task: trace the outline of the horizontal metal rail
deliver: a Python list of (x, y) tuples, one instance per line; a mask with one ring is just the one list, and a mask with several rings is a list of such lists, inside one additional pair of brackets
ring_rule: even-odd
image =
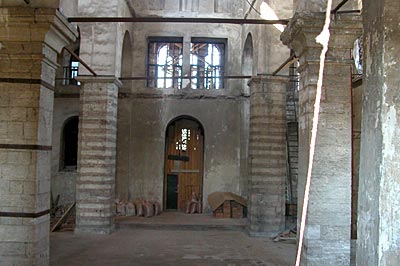
[(164, 79), (200, 79), (204, 78), (213, 79), (248, 79), (254, 77), (252, 76), (247, 76), (240, 75), (236, 76), (184, 76), (164, 77), (149, 77), (145, 76), (127, 77), (121, 77), (118, 79), (123, 80), (145, 80)]
[(67, 47), (62, 48), (64, 49), (70, 53), (72, 57), (73, 57), (81, 63), (87, 70), (93, 74), (93, 76), (97, 76), (97, 75), (94, 70), (91, 69), (79, 56), (70, 49)]
[(272, 74), (272, 76), (275, 76), (283, 69), (297, 61), (298, 61), (298, 58), (294, 55), (291, 56), (275, 70)]
[(90, 23), (102, 22), (103, 23), (129, 22), (136, 23), (208, 23), (231, 24), (255, 24), (268, 25), (279, 24), (286, 25), (289, 23), (289, 19), (270, 20), (258, 19), (235, 19), (213, 18), (185, 18), (163, 17), (71, 17), (67, 19), (69, 22)]

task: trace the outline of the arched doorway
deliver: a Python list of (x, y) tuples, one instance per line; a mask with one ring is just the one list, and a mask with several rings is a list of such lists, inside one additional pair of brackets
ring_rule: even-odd
[(61, 170), (76, 170), (77, 164), (78, 142), (78, 132), (79, 116), (73, 116), (66, 121), (62, 133), (60, 167)]
[(186, 203), (191, 200), (193, 194), (195, 194), (201, 205), (203, 188), (203, 168), (204, 146), (204, 131), (202, 125), (193, 117), (179, 117), (170, 122), (166, 131), (166, 144), (165, 165), (164, 188), (164, 209), (169, 210), (185, 210)]

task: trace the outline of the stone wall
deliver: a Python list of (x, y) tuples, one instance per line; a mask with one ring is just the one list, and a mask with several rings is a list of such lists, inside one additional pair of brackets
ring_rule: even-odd
[(134, 5), (137, 15), (141, 16), (150, 15), (154, 15), (172, 17), (190, 16), (209, 17), (229, 17), (242, 18), (243, 15), (244, 1), (236, 0), (182, 0), (178, 1), (174, 0), (152, 0), (148, 1), (134, 1)]
[(250, 127), (249, 150), (250, 167), (249, 172), (249, 234), (255, 236), (273, 236), (284, 230), (285, 225), (285, 198), (286, 162), (286, 101), (287, 79), (275, 77), (264, 77), (260, 76), (251, 80), (250, 115)]
[(245, 192), (247, 188), (246, 177), (241, 175), (241, 168), (245, 167), (241, 161), (241, 131), (246, 131), (241, 114), (242, 107), (249, 99), (239, 95), (234, 97), (223, 91), (204, 91), (198, 92), (189, 90), (181, 91), (143, 89), (124, 98), (119, 99), (118, 123), (117, 168), (117, 197), (124, 199), (131, 199), (142, 198), (163, 201), (163, 193), (165, 150), (165, 134), (168, 123), (175, 118), (185, 115), (194, 117), (201, 123), (204, 129), (205, 140), (204, 153), (204, 170), (203, 203), (204, 208), (208, 209), (207, 196), (214, 191), (227, 191), (246, 196)]
[[(53, 101), (55, 81), (55, 74), (57, 66), (57, 54), (61, 52), (62, 47), (75, 40), (77, 34), (64, 18), (54, 8), (5, 7), (13, 4), (6, 0), (0, 9), (0, 59), (2, 63), (0, 67), (0, 196), (0, 265), (48, 265), (49, 255), (50, 164), (51, 160), (52, 136)], [(52, 7), (55, 1), (43, 1), (43, 6)]]
[(76, 174), (76, 169), (63, 169), (61, 161), (61, 148), (63, 144), (63, 128), (67, 120), (75, 116), (79, 116), (79, 99), (75, 97), (68, 98), (68, 93), (62, 97), (55, 97), (54, 104), (53, 134), (53, 142), (51, 170), (52, 175), (51, 182), (51, 191), (55, 199), (59, 194), (60, 196), (59, 205), (70, 204), (76, 201), (75, 196)]
[(399, 87), (400, 81), (399, 70), (400, 36), (398, 28), (400, 18), (397, 12), (400, 8), (400, 1), (371, 1), (363, 1), (364, 37), (363, 92), (360, 173), (358, 215), (357, 265), (390, 266), (399, 265), (400, 249), (399, 237), (400, 233), (400, 182), (399, 178), (400, 140), (399, 122), (400, 118), (399, 107)]
[(83, 84), (80, 96), (80, 107), (78, 157), (78, 175), (76, 185), (76, 222), (75, 233), (85, 233), (108, 234), (114, 231), (115, 197), (115, 176), (116, 154), (117, 120), (118, 88), (122, 85), (119, 81), (112, 77), (106, 77), (80, 77), (80, 80)]

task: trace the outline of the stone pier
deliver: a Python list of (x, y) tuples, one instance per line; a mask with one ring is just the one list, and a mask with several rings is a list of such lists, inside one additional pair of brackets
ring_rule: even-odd
[[(351, 62), (351, 49), (356, 38), (361, 35), (361, 22), (359, 17), (348, 15), (339, 15), (332, 22), (330, 29), (331, 35), (328, 52), (325, 64), (325, 71), (318, 131), (311, 186), (307, 223), (301, 265), (314, 266), (350, 266), (351, 195)], [(299, 109), (299, 162), (298, 213), (300, 218), (308, 165), (310, 141), (316, 89), (319, 67), (319, 58), (322, 47), (315, 42), (315, 37), (321, 32), (325, 17), (323, 13), (296, 13), (294, 17), (281, 36), (283, 43), (289, 46), (300, 58), (300, 65), (298, 70), (300, 74)]]
[(116, 149), (117, 113), (118, 91), (122, 84), (114, 77), (107, 76), (95, 77), (85, 77), (81, 76), (79, 80), (82, 84), (80, 99), (79, 142), (78, 147), (78, 174), (76, 190), (77, 199), (76, 212), (76, 224), (75, 233), (110, 234), (114, 229), (114, 217), (115, 183)]
[(360, 173), (358, 212), (358, 244), (356, 261), (358, 266), (368, 265), (373, 266), (395, 266), (400, 264), (400, 127), (399, 123), (400, 119), (400, 33), (399, 29), (400, 19), (398, 12), (400, 8), (400, 2), (386, 0), (378, 1), (369, 0), (363, 1), (364, 31), (364, 64), (362, 118)]
[(0, 14), (0, 166), (0, 265), (16, 265), (20, 266), (41, 265), (49, 265), (49, 233), (50, 183), (50, 161), (52, 145), (52, 128), (55, 73), (58, 66), (57, 61), (57, 55), (63, 47), (76, 39), (77, 33), (75, 29), (71, 28), (63, 16), (54, 8), (4, 7), (0, 7)]
[(287, 78), (277, 77), (264, 77), (260, 76), (250, 81), (250, 135), (249, 144), (250, 166), (249, 195), (250, 203), (248, 216), (249, 218), (249, 233), (253, 236), (272, 236), (284, 230), (285, 224), (285, 189), (286, 167), (286, 94), (288, 83)]

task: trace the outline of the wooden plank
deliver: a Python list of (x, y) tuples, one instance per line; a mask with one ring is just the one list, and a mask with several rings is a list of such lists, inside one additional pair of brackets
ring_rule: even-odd
[(70, 205), (70, 206), (67, 210), (62, 216), (56, 223), (51, 230), (51, 232), (54, 232), (59, 227), (67, 220), (76, 204), (76, 202), (74, 202), (74, 203)]
[(172, 169), (171, 172), (174, 173), (181, 173), (192, 174), (196, 174), (200, 173), (200, 170), (198, 169), (191, 170), (189, 169), (190, 170), (184, 169)]
[(168, 155), (168, 159), (171, 160), (185, 161), (186, 162), (190, 160), (191, 159), (187, 156), (172, 155)]

